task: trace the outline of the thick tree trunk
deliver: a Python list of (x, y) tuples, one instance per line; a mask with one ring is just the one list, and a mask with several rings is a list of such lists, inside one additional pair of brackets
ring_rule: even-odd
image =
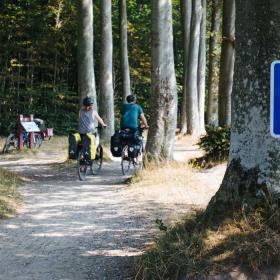
[(184, 46), (184, 67), (183, 88), (183, 93), (181, 105), (180, 133), (185, 134), (187, 133), (187, 81), (189, 69), (188, 68), (189, 55), (190, 41), (191, 20), (192, 14), (192, 0), (181, 0), (181, 13), (183, 30)]
[(232, 99), (232, 112), (231, 139), (229, 165), (221, 187), (211, 203), (215, 205), (226, 205), (222, 202), (228, 200), (242, 201), (241, 197), (247, 196), (252, 197), (260, 197), (265, 194), (276, 192), (280, 193), (280, 141), (271, 137), (269, 128), (270, 120), (270, 63), (280, 58), (280, 47), (279, 49), (280, 38), (279, 30), (280, 26), (280, 2), (277, 0), (237, 0), (236, 43), (236, 67)]
[(146, 149), (147, 155), (151, 157), (155, 160), (166, 159), (171, 159), (172, 155), (176, 129), (177, 117), (177, 99), (176, 82), (174, 64), (173, 43), (172, 20), (172, 0), (152, 0), (152, 84), (151, 107), (150, 128), (147, 141)]
[(131, 90), (130, 81), (129, 63), (128, 58), (128, 53), (127, 26), (127, 11), (126, 0), (119, 0), (120, 18), (120, 52), (121, 62), (122, 84), (122, 90), (123, 88), (122, 97), (122, 98), (124, 104), (126, 100), (126, 98), (130, 93)]
[(82, 103), (83, 98), (87, 96), (92, 96), (96, 101), (96, 93), (95, 80), (93, 58), (93, 13), (92, 0), (78, 0), (79, 14), (78, 51), (78, 89), (80, 97)]
[(218, 0), (211, 0), (211, 24), (210, 33), (211, 33), (209, 41), (209, 57), (208, 80), (208, 95), (207, 118), (207, 125), (218, 126), (218, 92), (219, 88), (218, 86), (219, 82), (218, 69), (217, 40), (217, 36), (219, 32), (220, 28), (220, 15), (218, 7)]
[(189, 64), (188, 69), (189, 69), (187, 81), (187, 105), (188, 133), (194, 136), (198, 136), (200, 133), (199, 112), (198, 95), (198, 87), (197, 83), (198, 79), (198, 65), (200, 34), (200, 26), (202, 14), (202, 10), (201, 1), (192, 0), (192, 13), (191, 32), (190, 45), (189, 60)]
[(113, 89), (112, 66), (113, 51), (112, 32), (111, 7), (111, 0), (101, 0), (101, 45), (100, 78), (100, 114), (104, 121), (108, 125), (106, 129), (102, 130), (101, 137), (104, 142), (108, 142), (114, 133), (114, 94)]
[(202, 14), (200, 26), (200, 39), (199, 50), (198, 71), (198, 96), (199, 116), (199, 133), (204, 135), (205, 131), (205, 93), (206, 65), (206, 0), (201, 0), (202, 12)]
[(230, 126), (231, 122), (231, 97), (233, 81), (234, 70), (235, 50), (234, 44), (235, 44), (235, 0), (224, 0), (223, 5), (223, 16), (222, 39), (222, 45), (221, 58), (220, 69), (219, 92), (219, 107), (218, 111), (219, 117), (219, 126)]

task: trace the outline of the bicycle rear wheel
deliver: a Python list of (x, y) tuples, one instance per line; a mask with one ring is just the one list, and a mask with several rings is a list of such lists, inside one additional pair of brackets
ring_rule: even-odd
[(139, 170), (143, 169), (143, 154), (141, 150), (140, 152), (134, 160), (135, 166), (136, 169)]
[(40, 147), (42, 144), (43, 140), (41, 135), (39, 134), (35, 134), (34, 137), (34, 147), (36, 148), (40, 148)]
[(94, 175), (98, 175), (101, 170), (103, 162), (103, 147), (99, 144), (96, 150), (96, 156), (92, 163), (91, 168), (91, 174)]
[(80, 180), (80, 181), (84, 181), (86, 178), (88, 171), (88, 166), (85, 161), (84, 161), (82, 152), (80, 151), (78, 155), (77, 164), (77, 168), (78, 176)]
[(125, 146), (123, 149), (122, 153), (121, 162), (122, 174), (125, 175), (131, 175), (133, 172), (135, 166), (134, 165), (133, 160), (129, 157), (128, 156), (128, 146)]

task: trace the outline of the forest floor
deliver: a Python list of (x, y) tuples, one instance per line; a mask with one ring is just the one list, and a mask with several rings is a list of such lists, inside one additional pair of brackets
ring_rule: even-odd
[(155, 219), (161, 219), (165, 224), (170, 225), (179, 220), (195, 208), (204, 208), (219, 187), (226, 168), (225, 164), (203, 171), (196, 171), (184, 164), (187, 160), (202, 155), (192, 140), (188, 138), (179, 140), (176, 145), (175, 159), (181, 162), (184, 169), (176, 168), (177, 175), (182, 179), (175, 182), (168, 180), (168, 172), (173, 172), (169, 167), (162, 171), (166, 179), (160, 182), (155, 179), (150, 183), (145, 185), (142, 181), (131, 186), (125, 183), (127, 178), (121, 175), (120, 161), (106, 162), (100, 175), (89, 177), (84, 183), (78, 180), (75, 165), (65, 162), (67, 149), (66, 139), (58, 138), (44, 143), (40, 149), (34, 152), (28, 151), (0, 156), (0, 167), (16, 172), (25, 178), (25, 182), (20, 191), (23, 197), (23, 201), (14, 217), (0, 222), (0, 280), (67, 280), (102, 279), (133, 279), (135, 256), (140, 256), (160, 233)]

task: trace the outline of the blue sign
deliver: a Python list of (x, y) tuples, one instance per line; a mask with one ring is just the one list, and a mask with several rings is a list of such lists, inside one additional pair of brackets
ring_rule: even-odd
[(271, 64), (271, 102), (270, 107), (271, 105), (270, 112), (270, 131), (272, 136), (278, 138), (280, 138), (280, 61), (276, 61)]

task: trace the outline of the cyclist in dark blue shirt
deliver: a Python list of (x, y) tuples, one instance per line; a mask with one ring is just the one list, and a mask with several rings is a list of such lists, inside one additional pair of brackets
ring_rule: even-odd
[(147, 121), (145, 117), (142, 109), (140, 105), (136, 104), (136, 97), (133, 95), (128, 95), (126, 99), (127, 103), (123, 105), (121, 113), (122, 117), (121, 118), (121, 129), (128, 129), (136, 131), (139, 128), (138, 121), (139, 119), (143, 124), (145, 129), (149, 127)]

